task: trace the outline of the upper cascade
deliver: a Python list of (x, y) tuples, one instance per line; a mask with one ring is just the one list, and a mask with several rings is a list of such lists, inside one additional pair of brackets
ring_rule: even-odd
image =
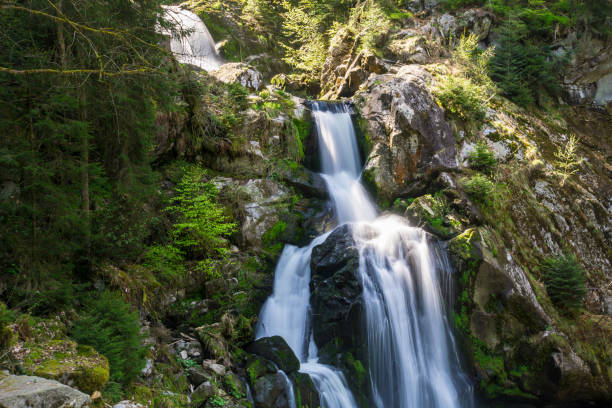
[(180, 63), (196, 66), (206, 71), (210, 71), (218, 69), (223, 64), (223, 60), (217, 53), (214, 40), (206, 26), (196, 14), (179, 6), (164, 6), (165, 12), (164, 19), (174, 25), (172, 31), (164, 30), (163, 33), (171, 37), (170, 46), (172, 52)]

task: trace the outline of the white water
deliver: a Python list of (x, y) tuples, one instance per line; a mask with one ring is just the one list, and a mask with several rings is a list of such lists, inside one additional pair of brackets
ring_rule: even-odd
[(165, 10), (164, 19), (173, 24), (174, 28), (174, 32), (163, 32), (171, 37), (170, 46), (172, 52), (180, 63), (193, 65), (207, 71), (218, 69), (223, 63), (216, 50), (214, 41), (206, 26), (197, 15), (188, 10), (184, 9), (179, 6), (164, 6)]
[[(401, 217), (391, 216), (377, 217), (376, 209), (360, 182), (359, 152), (349, 111), (345, 105), (313, 104), (313, 114), (319, 137), (319, 146), (324, 177), (340, 223), (350, 222), (353, 226), (353, 234), (360, 253), (360, 274), (364, 290), (367, 350), (367, 363), (371, 377), (370, 392), (376, 408), (466, 408), (472, 406), (472, 389), (461, 373), (457, 353), (446, 317), (441, 286), (450, 282), (450, 269), (444, 253), (431, 246), (424, 231), (410, 226)], [(349, 408), (357, 406), (341, 372), (331, 367), (318, 363), (316, 346), (311, 333), (309, 297), (310, 257), (313, 248), (327, 239), (328, 233), (318, 237), (305, 248), (286, 246), (275, 271), (274, 292), (262, 309), (256, 338), (277, 335), (283, 336), (301, 362), (300, 371), (310, 374), (319, 392), (323, 408)]]

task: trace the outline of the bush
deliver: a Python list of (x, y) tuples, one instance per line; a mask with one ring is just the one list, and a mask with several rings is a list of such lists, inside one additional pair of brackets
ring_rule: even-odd
[(216, 256), (223, 255), (227, 252), (225, 239), (235, 231), (236, 226), (225, 213), (223, 207), (217, 203), (218, 192), (213, 183), (202, 181), (207, 173), (202, 169), (194, 166), (187, 169), (176, 189), (177, 195), (171, 199), (172, 204), (166, 210), (176, 217), (176, 221), (170, 233), (175, 246), (196, 256)]
[(481, 122), (486, 116), (486, 107), (485, 102), (487, 98), (486, 90), (482, 87), (465, 78), (446, 76), (441, 79), (436, 94), (439, 104), (447, 111), (457, 116), (461, 119), (467, 121)]
[(469, 155), (468, 160), (470, 167), (476, 170), (481, 171), (488, 174), (492, 173), (497, 165), (497, 160), (494, 153), (489, 149), (485, 143), (481, 142), (476, 145), (474, 152), (473, 150)]
[(146, 349), (142, 345), (143, 338), (140, 334), (139, 318), (136, 312), (132, 312), (130, 306), (118, 295), (108, 291), (100, 293), (97, 297), (85, 301), (83, 310), (71, 329), (71, 337), (80, 344), (90, 345), (107, 358), (110, 365), (110, 380), (122, 384), (127, 384), (137, 376), (145, 365), (145, 355)]
[(491, 202), (491, 198), (495, 190), (495, 185), (487, 177), (480, 175), (475, 175), (468, 179), (463, 179), (463, 185), (466, 192), (474, 201), (484, 206), (488, 206)]
[(545, 281), (548, 294), (555, 306), (561, 311), (566, 314), (574, 314), (579, 311), (583, 304), (584, 298), (586, 294), (585, 273), (581, 265), (573, 255), (569, 254), (565, 254), (558, 257), (544, 259), (541, 265), (541, 270), (544, 276)]

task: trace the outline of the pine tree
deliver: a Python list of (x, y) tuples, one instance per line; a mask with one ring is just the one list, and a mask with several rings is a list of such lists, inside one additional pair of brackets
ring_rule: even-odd
[(562, 312), (570, 315), (578, 312), (582, 306), (586, 294), (585, 275), (584, 270), (580, 264), (574, 256), (569, 254), (565, 254), (555, 258), (548, 258), (543, 261), (541, 265), (541, 271), (543, 272), (547, 290), (553, 304)]

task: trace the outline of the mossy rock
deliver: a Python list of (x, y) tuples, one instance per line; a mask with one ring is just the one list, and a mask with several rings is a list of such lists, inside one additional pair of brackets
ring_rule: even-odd
[(107, 358), (97, 353), (91, 346), (78, 345), (70, 340), (53, 340), (42, 344), (31, 345), (30, 356), (24, 361), (24, 371), (29, 374), (58, 381), (67, 385), (75, 387), (84, 392), (89, 394), (103, 389), (109, 378), (109, 364)]
[(300, 364), (298, 359), (284, 339), (279, 336), (272, 336), (259, 339), (249, 345), (246, 350), (251, 353), (256, 354), (265, 358), (271, 361), (288, 374), (299, 370)]

